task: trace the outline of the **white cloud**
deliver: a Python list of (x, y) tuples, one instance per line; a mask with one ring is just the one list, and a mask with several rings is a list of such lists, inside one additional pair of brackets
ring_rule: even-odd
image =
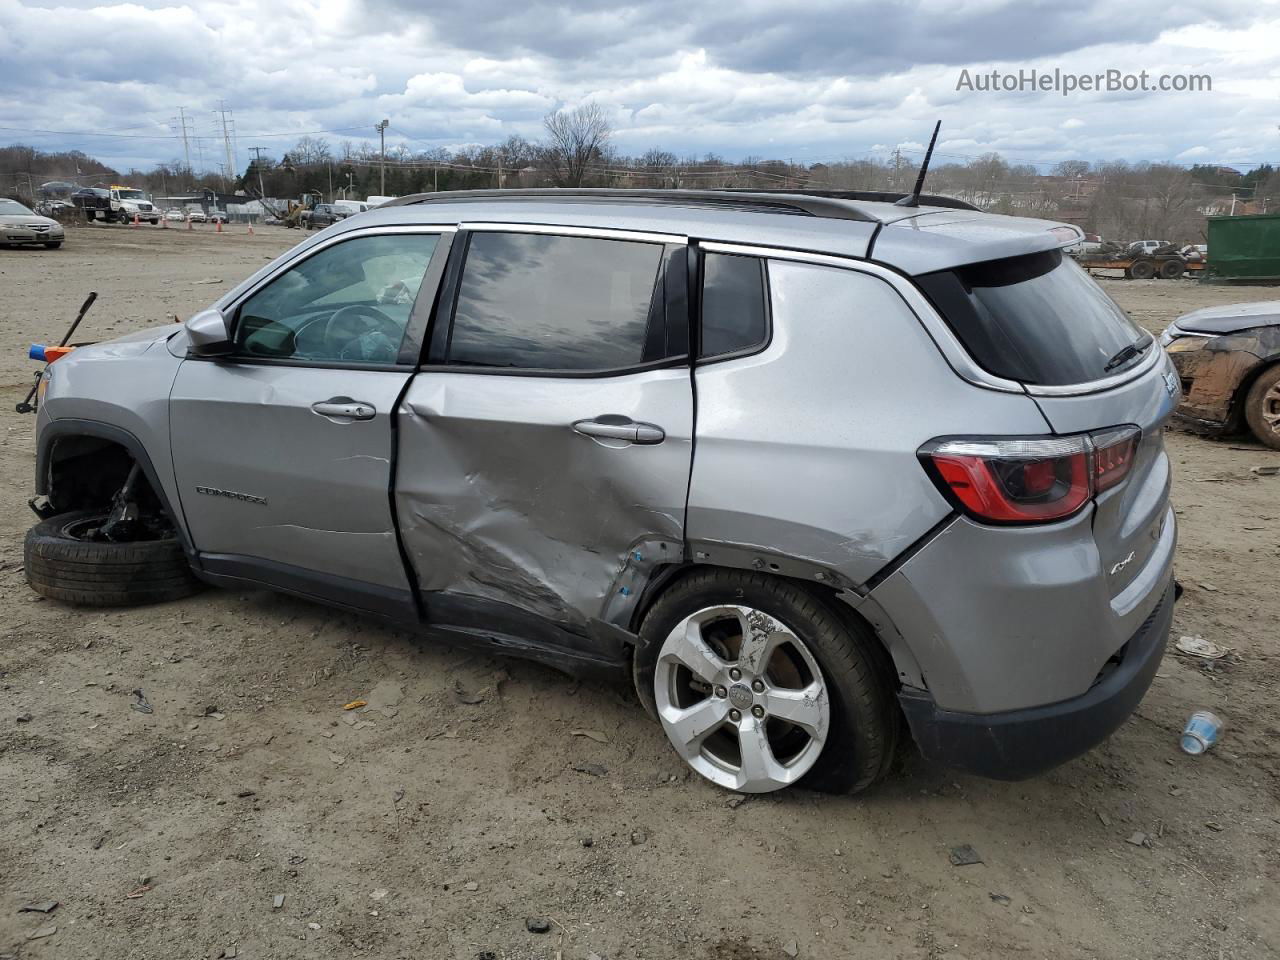
[[(330, 130), (332, 138), (373, 139), (373, 123), (390, 118), (389, 143), (408, 142), (411, 148), (540, 136), (543, 114), (593, 98), (609, 110), (623, 151), (659, 146), (681, 153), (763, 154), (812, 162), (885, 152), (887, 143), (921, 151), (935, 120), (943, 120), (938, 153), (956, 158), (998, 150), (1014, 162), (1086, 159), (1262, 161), (1280, 154), (1273, 109), (1280, 94), (1280, 15), (1239, 0), (1223, 0), (1211, 9), (1183, 6), (1155, 20), (1141, 7), (1127, 13), (1106, 0), (1086, 0), (1069, 7), (1041, 0), (911, 0), (890, 6), (871, 0), (740, 1), (732, 6), (634, 0), (623, 8), (605, 0), (580, 0), (571, 8), (555, 0), (472, 0), (467, 4), (394, 0), (274, 0), (268, 7), (248, 0), (0, 0), (0, 128), (0, 142), (20, 141), (51, 149), (79, 148), (122, 166), (175, 159), (182, 150), (172, 119), (185, 106), (208, 161), (221, 154), (212, 113), (223, 99), (234, 113), (241, 165), (255, 143), (279, 153), (290, 137), (257, 135)], [(1037, 67), (1093, 74), (1110, 68), (1213, 75), (1210, 93), (976, 93), (955, 89), (961, 67), (973, 72)], [(32, 128), (81, 131), (76, 137), (35, 133)], [(85, 32), (105, 41), (85, 45)]]

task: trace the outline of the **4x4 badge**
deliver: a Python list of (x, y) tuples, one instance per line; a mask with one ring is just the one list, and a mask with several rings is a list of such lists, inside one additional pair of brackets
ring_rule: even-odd
[(1166, 371), (1163, 376), (1166, 387), (1171, 396), (1177, 396), (1180, 392), (1180, 385), (1179, 380), (1176, 374), (1170, 371)]
[(1135, 557), (1135, 552), (1131, 551), (1124, 559), (1114, 564), (1110, 571), (1113, 576), (1123, 570)]

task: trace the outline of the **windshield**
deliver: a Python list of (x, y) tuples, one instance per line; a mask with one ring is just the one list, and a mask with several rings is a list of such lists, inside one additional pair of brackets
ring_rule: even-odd
[(1025, 383), (1043, 385), (1063, 385), (1089, 382), (1120, 373), (1139, 363), (1154, 339), (1135, 325), (1118, 305), (1073, 261), (1057, 250), (1030, 255), (969, 265), (917, 278), (921, 287), (975, 360), (992, 374)]
[(144, 199), (144, 195), (141, 190), (133, 189), (120, 189), (116, 191), (120, 199)]
[(0, 198), (0, 216), (28, 216), (33, 215), (31, 210), (16, 201), (5, 198)]

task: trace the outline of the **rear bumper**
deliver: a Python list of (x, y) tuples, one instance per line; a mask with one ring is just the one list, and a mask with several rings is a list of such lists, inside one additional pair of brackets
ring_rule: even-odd
[(939, 709), (925, 691), (904, 691), (898, 695), (914, 738), (925, 758), (968, 772), (998, 780), (1017, 780), (1035, 776), (1084, 753), (1107, 738), (1128, 718), (1146, 693), (1162, 659), (1172, 619), (1175, 591), (1171, 577), (1158, 604), (1125, 646), (1117, 663), (1109, 663), (1098, 681), (1084, 694), (1055, 704), (993, 714), (969, 714)]

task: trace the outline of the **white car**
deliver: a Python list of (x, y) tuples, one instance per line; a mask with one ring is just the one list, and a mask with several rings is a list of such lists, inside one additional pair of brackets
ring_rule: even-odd
[(1128, 252), (1132, 255), (1149, 254), (1160, 248), (1173, 245), (1167, 240), (1140, 240), (1129, 243)]
[(64, 227), (58, 222), (48, 217), (40, 216), (21, 203), (7, 198), (0, 198), (0, 246), (40, 244), (50, 249), (58, 249), (65, 239)]
[(184, 211), (176, 208), (171, 208), (165, 212), (164, 219), (168, 221), (176, 221), (180, 222), (186, 220), (186, 215)]

